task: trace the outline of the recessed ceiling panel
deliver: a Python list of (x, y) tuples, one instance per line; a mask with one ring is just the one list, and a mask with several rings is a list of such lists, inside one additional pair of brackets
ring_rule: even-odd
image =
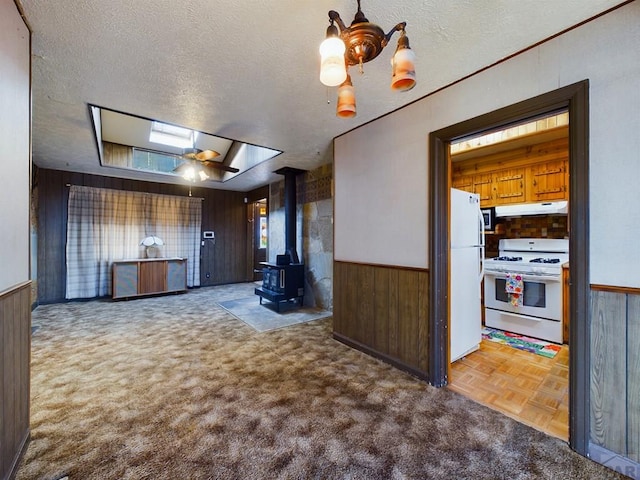
[[(281, 154), (281, 151), (245, 143), (195, 130), (188, 127), (176, 125), (182, 129), (192, 130), (193, 134), (186, 137), (195, 139), (189, 148), (181, 148), (150, 140), (150, 136), (155, 120), (95, 106), (90, 106), (102, 166), (144, 171), (161, 175), (171, 175), (184, 177), (183, 172), (187, 164), (200, 169), (205, 168), (210, 173), (216, 173), (207, 177), (206, 181), (223, 182), (237, 176), (259, 164)], [(153, 156), (153, 161), (143, 162), (139, 161), (140, 151)], [(213, 154), (199, 156), (185, 155), (193, 148), (199, 152), (208, 152)], [(114, 149), (110, 144), (122, 147), (114, 157)]]

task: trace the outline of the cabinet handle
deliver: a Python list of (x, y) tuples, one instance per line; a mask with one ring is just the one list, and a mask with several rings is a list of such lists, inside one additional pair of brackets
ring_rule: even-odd
[(562, 169), (561, 168), (557, 168), (555, 169), (551, 169), (538, 172), (534, 173), (534, 176), (547, 175), (557, 174), (558, 173), (562, 173)]
[(515, 192), (517, 193), (501, 194), (497, 197), (501, 198), (505, 198), (518, 197), (523, 196), (523, 193), (521, 192)]
[(515, 175), (502, 177), (498, 177), (497, 180), (498, 181), (506, 181), (522, 179), (523, 177), (523, 175), (522, 174), (519, 174)]

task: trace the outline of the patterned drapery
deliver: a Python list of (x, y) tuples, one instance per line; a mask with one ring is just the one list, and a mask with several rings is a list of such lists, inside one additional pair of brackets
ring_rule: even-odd
[(99, 297), (111, 294), (111, 265), (114, 260), (145, 258), (145, 248), (139, 245), (141, 240), (149, 235), (159, 236), (165, 243), (160, 248), (160, 256), (187, 258), (187, 287), (200, 286), (200, 242), (202, 202), (200, 198), (163, 195), (71, 185), (68, 206), (66, 261), (67, 272), (66, 299)]

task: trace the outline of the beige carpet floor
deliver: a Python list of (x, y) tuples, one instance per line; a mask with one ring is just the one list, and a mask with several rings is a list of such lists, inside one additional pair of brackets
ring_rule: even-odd
[(332, 340), (331, 317), (262, 333), (257, 332), (218, 306), (219, 302), (250, 295), (254, 284), (194, 289), (185, 294), (117, 302), (102, 300), (39, 306), (33, 313), (32, 368), (31, 441), (18, 473), (17, 479), (53, 480), (68, 474), (69, 480), (108, 479), (571, 479), (620, 478), (614, 473), (572, 452), (567, 445), (445, 389), (434, 388), (386, 364)]

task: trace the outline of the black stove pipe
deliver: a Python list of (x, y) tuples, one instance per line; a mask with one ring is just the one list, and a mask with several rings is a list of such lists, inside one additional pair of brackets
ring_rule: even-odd
[(295, 264), (300, 263), (297, 251), (296, 230), (296, 200), (297, 196), (296, 187), (296, 179), (297, 175), (305, 171), (289, 167), (285, 167), (275, 171), (278, 174), (284, 175), (284, 199), (285, 221), (285, 253), (290, 257), (290, 262)]

